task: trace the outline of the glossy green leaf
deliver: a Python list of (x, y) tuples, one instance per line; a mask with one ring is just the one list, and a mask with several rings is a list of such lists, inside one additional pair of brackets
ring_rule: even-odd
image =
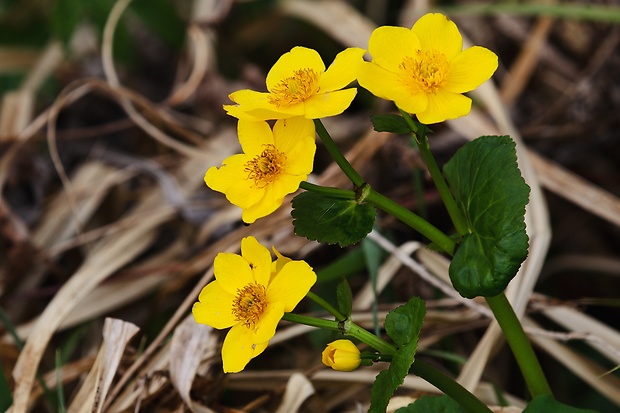
[(407, 406), (397, 409), (395, 413), (426, 413), (430, 412), (437, 413), (467, 413), (467, 410), (463, 408), (460, 404), (450, 397), (446, 395), (440, 396), (423, 396)]
[(370, 409), (368, 413), (381, 413), (385, 412), (390, 399), (395, 391), (402, 383), (415, 359), (419, 336), (426, 311), (424, 300), (413, 296), (406, 304), (396, 308), (387, 315), (385, 323), (385, 328), (388, 335), (399, 347), (393, 356), (389, 368), (379, 373), (372, 388)]
[(352, 310), (352, 291), (348, 282), (346, 278), (342, 277), (338, 284), (336, 288), (337, 302), (338, 311), (343, 315), (348, 318), (351, 316)]
[(551, 412), (556, 413), (598, 413), (597, 411), (588, 409), (582, 409), (569, 406), (561, 403), (549, 395), (543, 395), (535, 398), (530, 402), (523, 412), (524, 413), (547, 413)]
[(338, 244), (342, 247), (356, 243), (363, 239), (372, 229), (376, 215), (376, 210), (372, 205), (364, 203), (359, 204), (354, 200), (340, 199), (313, 192), (305, 192), (296, 196), (292, 202), (293, 210), (291, 214), (295, 219), (293, 223), (296, 234), (319, 242), (331, 244)]
[(521, 264), (527, 255), (528, 241), (524, 219), (525, 209), (529, 195), (529, 188), (521, 175), (517, 165), (514, 140), (507, 136), (485, 136), (465, 144), (444, 167), (445, 175), (457, 202), (466, 219), (470, 233), (464, 236), (453, 258), (449, 271), (450, 277), (455, 288), (463, 297), (470, 298), (481, 296), (490, 297), (501, 293), (516, 274)]
[(371, 118), (373, 125), (374, 130), (381, 132), (390, 132), (396, 134), (409, 134), (414, 132), (410, 127), (402, 116), (394, 114), (381, 114), (379, 115), (373, 115)]

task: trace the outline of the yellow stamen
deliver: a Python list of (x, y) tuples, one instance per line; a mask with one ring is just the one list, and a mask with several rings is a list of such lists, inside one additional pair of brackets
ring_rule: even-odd
[(246, 285), (243, 289), (238, 289), (236, 298), (233, 300), (232, 311), (237, 321), (241, 322), (247, 327), (253, 330), (267, 307), (266, 294), (266, 290), (264, 286), (256, 283)]
[(292, 76), (281, 81), (271, 90), (271, 94), (268, 98), (269, 103), (276, 105), (278, 107), (284, 107), (291, 106), (304, 101), (319, 91), (318, 83), (319, 77), (317, 73), (312, 69), (304, 69), (296, 70)]
[(244, 169), (248, 174), (248, 179), (254, 180), (257, 187), (261, 188), (273, 182), (279, 175), (282, 171), (286, 160), (286, 155), (282, 152), (278, 151), (273, 144), (266, 144), (262, 153), (246, 163)]
[(405, 72), (405, 83), (416, 92), (433, 93), (444, 85), (448, 77), (450, 69), (450, 65), (443, 53), (434, 50), (426, 51), (418, 50), (416, 57), (408, 57), (399, 65)]

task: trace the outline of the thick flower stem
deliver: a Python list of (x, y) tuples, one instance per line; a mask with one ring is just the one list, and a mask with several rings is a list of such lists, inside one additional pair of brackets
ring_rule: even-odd
[[(490, 413), (491, 410), (466, 389), (454, 380), (429, 364), (416, 359), (410, 368), (410, 371), (433, 385), (455, 400), (464, 408), (469, 412), (478, 413)], [(378, 337), (353, 323), (349, 321), (345, 323), (345, 333), (362, 341), (381, 353), (393, 356), (396, 352), (396, 347)]]
[(310, 183), (306, 181), (302, 181), (300, 184), (300, 188), (309, 191), (325, 195), (331, 197), (339, 199), (351, 200), (355, 200), (357, 196), (355, 192), (351, 190), (347, 190), (336, 188), (330, 187), (326, 187)]
[[(468, 412), (479, 413), (491, 413), (490, 409), (472, 394), (455, 381), (436, 368), (420, 360), (415, 360), (410, 369), (411, 372), (417, 375), (436, 387), (463, 406)], [(341, 322), (313, 317), (299, 315), (292, 313), (284, 313), (283, 320), (325, 329), (339, 331), (349, 336), (356, 338), (381, 353), (389, 357), (394, 355), (398, 349), (395, 346), (366, 330), (349, 320)]]
[(442, 391), (447, 395), (456, 401), (466, 410), (473, 413), (491, 413), (492, 411), (476, 397), (457, 382), (442, 372), (431, 365), (420, 360), (415, 360), (410, 369), (410, 371), (433, 385)]
[(365, 183), (363, 179), (347, 160), (337, 146), (325, 128), (320, 119), (315, 119), (314, 121), (317, 133), (330, 155), (357, 189)]
[(552, 395), (552, 392), (530, 342), (525, 333), (511, 305), (503, 292), (495, 297), (486, 297), (486, 301), (493, 312), (515, 357), (526, 382), (532, 398), (543, 395)]
[(305, 316), (292, 313), (284, 313), (282, 320), (284, 320), (296, 323), (329, 330), (336, 331), (342, 331), (341, 325), (338, 321), (330, 320), (314, 317)]
[(366, 201), (378, 208), (390, 214), (420, 233), (437, 245), (442, 250), (453, 256), (456, 245), (454, 241), (441, 231), (431, 224), (408, 209), (379, 193), (371, 189), (366, 199)]
[(451, 219), (459, 235), (463, 236), (469, 233), (467, 222), (461, 212), (441, 172), (431, 151), (426, 134), (427, 129), (425, 125), (416, 125), (408, 114), (399, 108), (401, 114), (411, 129), (417, 132), (412, 135), (415, 139), (420, 151), (420, 153), (426, 165)]
[(314, 293), (309, 291), (306, 296), (307, 297), (323, 308), (335, 317), (336, 321), (343, 322), (348, 318), (342, 314), (334, 307), (325, 300)]

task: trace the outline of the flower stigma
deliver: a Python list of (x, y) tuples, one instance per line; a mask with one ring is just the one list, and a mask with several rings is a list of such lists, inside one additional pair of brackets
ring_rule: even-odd
[(285, 107), (294, 105), (304, 101), (313, 95), (319, 92), (318, 82), (319, 78), (318, 74), (312, 69), (307, 68), (294, 71), (293, 76), (285, 78), (274, 86), (268, 99), (269, 103), (276, 105), (278, 107)]
[(406, 72), (406, 84), (410, 86), (414, 91), (421, 91), (425, 93), (432, 93), (441, 88), (445, 83), (448, 77), (450, 69), (450, 65), (444, 53), (433, 50), (426, 51), (418, 50), (416, 58), (406, 57), (399, 66)]
[(237, 295), (233, 301), (232, 310), (233, 314), (236, 318), (236, 320), (241, 322), (247, 327), (253, 330), (266, 308), (267, 304), (265, 286), (257, 283), (247, 284), (244, 288), (237, 290)]
[(263, 152), (252, 159), (245, 164), (244, 171), (248, 172), (248, 179), (254, 180), (257, 187), (262, 188), (273, 182), (279, 175), (282, 172), (284, 164), (286, 160), (286, 155), (282, 152), (278, 151), (273, 144), (265, 144)]

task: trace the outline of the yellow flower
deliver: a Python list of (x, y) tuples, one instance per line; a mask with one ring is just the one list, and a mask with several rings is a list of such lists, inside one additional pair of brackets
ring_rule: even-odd
[(354, 88), (340, 90), (356, 79), (358, 69), (363, 60), (365, 50), (358, 48), (348, 48), (337, 55), (333, 63), (327, 70), (318, 52), (312, 49), (301, 47), (295, 47), (281, 56), (268, 73), (266, 80), (267, 92), (263, 93), (250, 90), (240, 90), (228, 96), (236, 105), (223, 105), (228, 114), (241, 119), (256, 120), (283, 119), (298, 116), (313, 119), (337, 115), (343, 112), (350, 104), (358, 91)]
[(369, 40), (369, 51), (373, 58), (371, 62), (364, 62), (360, 68), (358, 78), (359, 84), (380, 98), (394, 101), (399, 108), (409, 113), (416, 115), (419, 121), (425, 124), (437, 123), (449, 119), (454, 119), (468, 114), (471, 108), (471, 100), (461, 94), (471, 91), (490, 78), (497, 68), (498, 62), (497, 56), (488, 49), (476, 46), (463, 50), (461, 35), (456, 25), (442, 14), (434, 13), (425, 15), (416, 22), (411, 30), (401, 27), (383, 26), (374, 30)]
[(349, 340), (343, 339), (339, 339), (328, 344), (326, 348), (322, 353), (322, 362), (327, 366), (339, 371), (352, 371), (358, 368), (361, 362), (360, 353), (359, 349)]
[(243, 153), (232, 156), (224, 160), (220, 168), (212, 167), (207, 170), (204, 178), (205, 182), (211, 189), (224, 193), (231, 203), (242, 208), (242, 218), (244, 222), (250, 223), (275, 211), (282, 203), (285, 196), (296, 191), (301, 183), (312, 170), (316, 147), (314, 125), (312, 121), (300, 117), (276, 121), (273, 131), (265, 121), (238, 120), (238, 133)]
[(196, 322), (218, 329), (223, 329), (231, 327), (225, 338), (222, 349), (223, 372), (238, 372), (244, 369), (250, 360), (262, 353), (275, 333), (276, 327), (285, 312), (291, 312), (316, 281), (316, 274), (306, 262), (293, 260), (288, 262), (272, 277), (272, 261), (270, 252), (253, 237), (246, 237), (241, 241), (241, 255), (229, 253), (220, 253), (215, 257), (214, 266), (215, 280), (204, 287), (199, 295), (199, 302), (194, 304), (192, 312)]

